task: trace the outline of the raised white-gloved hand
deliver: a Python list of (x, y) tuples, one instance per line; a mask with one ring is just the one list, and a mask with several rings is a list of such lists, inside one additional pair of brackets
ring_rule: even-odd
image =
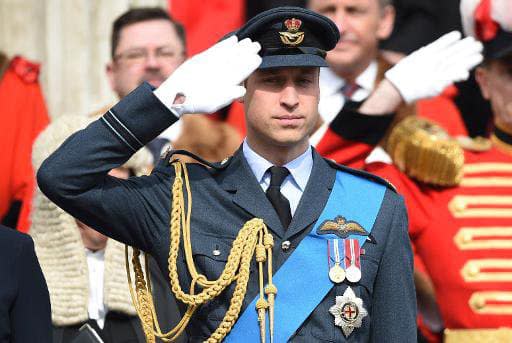
[(467, 37), (461, 40), (461, 34), (457, 31), (453, 31), (444, 35), (435, 41), (423, 47), (406, 57), (385, 73), (385, 77), (397, 88), (405, 102), (409, 103), (424, 98), (435, 96), (439, 94), (448, 86), (454, 82), (466, 80), (469, 76), (469, 71), (483, 60), (482, 51), (483, 47), (481, 43), (472, 37)]
[[(231, 36), (185, 62), (166, 80), (153, 92), (159, 100), (179, 117), (183, 114), (190, 113), (212, 113), (229, 104), (235, 99), (241, 97), (245, 94), (245, 87), (239, 85), (261, 64), (261, 57), (257, 54), (261, 47), (258, 42), (252, 42), (249, 38), (239, 41), (236, 36)], [(175, 105), (175, 98), (180, 95), (184, 96), (184, 102)]]

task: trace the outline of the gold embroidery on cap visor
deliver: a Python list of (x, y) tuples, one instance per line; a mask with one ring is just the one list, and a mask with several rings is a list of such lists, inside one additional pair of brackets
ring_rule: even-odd
[(302, 43), (304, 39), (304, 32), (299, 31), (300, 27), (302, 24), (301, 20), (294, 18), (284, 20), (284, 24), (288, 30), (279, 32), (280, 38), (283, 44), (291, 46), (296, 46)]

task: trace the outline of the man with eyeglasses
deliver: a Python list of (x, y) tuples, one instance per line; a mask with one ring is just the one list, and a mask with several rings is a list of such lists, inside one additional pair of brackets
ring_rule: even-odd
[[(113, 24), (111, 42), (111, 62), (107, 63), (106, 71), (111, 86), (121, 100), (143, 82), (147, 82), (156, 88), (179, 67), (187, 58), (185, 31), (181, 23), (177, 22), (162, 8), (132, 8), (117, 18)], [(234, 152), (242, 140), (238, 133), (228, 124), (211, 120), (202, 116), (194, 116), (181, 120), (156, 138), (147, 145), (156, 162), (169, 144), (178, 149), (186, 149), (200, 155), (207, 160), (221, 160)]]
[[(106, 67), (106, 73), (113, 91), (122, 99), (143, 82), (147, 82), (157, 88), (180, 65), (187, 59), (185, 29), (180, 23), (171, 18), (165, 10), (160, 8), (134, 8), (124, 13), (115, 20), (112, 27), (111, 46), (111, 60)], [(148, 148), (152, 151), (154, 157), (158, 158), (164, 145), (179, 134), (179, 125), (163, 133), (153, 141), (148, 144)]]

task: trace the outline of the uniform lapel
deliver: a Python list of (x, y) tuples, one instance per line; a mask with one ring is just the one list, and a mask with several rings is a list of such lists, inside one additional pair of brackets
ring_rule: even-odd
[(301, 232), (318, 219), (327, 202), (335, 180), (336, 170), (330, 167), (317, 152), (313, 148), (313, 166), (311, 174), (289, 227), (286, 231), (284, 239), (291, 237)]
[(269, 229), (281, 239), (285, 231), (276, 212), (266, 197), (255, 176), (249, 166), (243, 154), (241, 146), (231, 159), (229, 166), (222, 172), (222, 176), (220, 182), (222, 188), (227, 191), (233, 194), (233, 202), (246, 211), (255, 217), (263, 219)]

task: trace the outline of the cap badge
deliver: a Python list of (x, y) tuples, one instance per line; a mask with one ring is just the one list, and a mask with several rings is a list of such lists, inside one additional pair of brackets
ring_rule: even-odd
[(337, 216), (332, 220), (325, 220), (320, 226), (317, 230), (317, 234), (327, 234), (331, 233), (336, 235), (341, 238), (347, 238), (351, 234), (363, 236), (368, 236), (369, 233), (358, 223), (354, 221), (348, 221), (342, 216)]
[(304, 32), (299, 31), (300, 27), (302, 24), (301, 20), (294, 18), (284, 20), (284, 24), (288, 31), (283, 32), (279, 32), (281, 40), (283, 44), (293, 46), (299, 45), (303, 41), (304, 37)]

